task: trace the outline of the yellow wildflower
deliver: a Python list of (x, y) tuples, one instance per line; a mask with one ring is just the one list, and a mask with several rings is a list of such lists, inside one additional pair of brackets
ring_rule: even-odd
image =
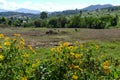
[(36, 59), (36, 63), (34, 63), (32, 64), (32, 68), (33, 68), (38, 66), (40, 62), (39, 59)]
[(8, 42), (4, 42), (5, 47), (6, 46), (9, 46), (10, 44), (10, 42), (6, 41)]
[(69, 42), (65, 42), (64, 44), (63, 42), (63, 46), (68, 47), (70, 43)]
[(15, 39), (14, 37), (13, 41), (17, 41), (16, 37)]
[(107, 61), (106, 60), (103, 64), (103, 68), (105, 72), (105, 73), (109, 74), (110, 72), (109, 67), (108, 69), (109, 65), (109, 62)]
[(79, 60), (79, 64), (82, 64), (82, 60)]
[(34, 49), (33, 49), (31, 45), (28, 45), (28, 48), (34, 53), (36, 53)]
[(2, 49), (2, 46), (0, 46), (0, 49)]
[(55, 48), (51, 48), (51, 51), (55, 51)]
[(32, 68), (36, 67), (36, 64), (32, 64)]
[(72, 56), (76, 55), (72, 52), (70, 52), (70, 55)]
[(103, 68), (106, 69), (108, 68), (109, 64), (108, 60), (107, 62), (106, 60), (103, 64)]
[(4, 38), (4, 35), (2, 34), (0, 34), (0, 38)]
[(39, 64), (40, 62), (40, 60), (38, 59), (36, 59), (36, 63)]
[(75, 57), (76, 59), (81, 57), (81, 55), (79, 54), (75, 54)]
[(61, 50), (61, 47), (57, 47), (57, 51), (60, 52), (61, 52), (62, 48)]
[(79, 69), (79, 66), (74, 66), (74, 69)]
[(4, 57), (1, 53), (0, 55), (0, 60), (3, 60), (4, 58)]
[(18, 34), (14, 34), (14, 36), (17, 36), (18, 37), (22, 35)]
[(21, 46), (22, 45), (25, 45), (25, 42), (24, 41), (20, 41)]
[(27, 80), (27, 77), (25, 75), (24, 78), (23, 76), (21, 80)]
[(77, 80), (78, 78), (78, 76), (77, 75), (74, 75), (73, 74), (72, 79)]
[(22, 37), (21, 36), (21, 41), (25, 42), (24, 38)]
[(24, 53), (23, 57), (24, 57), (28, 58), (29, 56), (29, 54), (28, 53)]
[(94, 46), (97, 48), (95, 49), (99, 49), (99, 46), (98, 45)]
[(69, 46), (68, 48), (69, 50), (73, 50), (74, 48), (74, 46)]

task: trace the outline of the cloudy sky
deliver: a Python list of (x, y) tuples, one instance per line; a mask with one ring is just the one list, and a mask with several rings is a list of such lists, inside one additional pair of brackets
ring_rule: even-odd
[(116, 5), (120, 5), (120, 0), (0, 0), (0, 8), (3, 9), (10, 10), (14, 10), (20, 8), (24, 8), (37, 10), (42, 11), (60, 11), (70, 9), (76, 9), (76, 8), (80, 9), (90, 5), (99, 4), (109, 4)]

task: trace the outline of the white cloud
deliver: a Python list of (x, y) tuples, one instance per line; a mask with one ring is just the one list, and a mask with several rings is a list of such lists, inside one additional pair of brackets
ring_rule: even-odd
[(78, 4), (66, 5), (62, 5), (55, 3), (47, 2), (43, 4), (44, 3), (33, 3), (30, 1), (26, 1), (22, 3), (18, 3), (11, 1), (13, 2), (8, 2), (5, 0), (0, 0), (0, 8), (8, 10), (14, 10), (20, 8), (24, 8), (37, 10), (44, 11), (60, 11), (70, 9), (74, 9), (79, 8), (77, 9), (83, 8), (87, 6), (86, 4), (82, 5), (84, 4)]

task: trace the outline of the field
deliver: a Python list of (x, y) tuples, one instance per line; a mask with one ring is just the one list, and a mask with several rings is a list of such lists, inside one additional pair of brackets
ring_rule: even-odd
[(74, 42), (76, 41), (83, 42), (91, 40), (100, 41), (105, 41), (103, 42), (110, 41), (119, 41), (120, 39), (120, 29), (83, 29), (75, 28), (77, 29), (71, 28), (62, 28), (64, 29), (60, 28), (1, 28), (0, 33), (2, 33), (8, 36), (11, 36), (16, 33), (21, 34), (25, 39), (28, 44), (30, 43), (32, 46), (37, 47), (49, 47), (56, 46), (60, 41), (67, 42)]
[[(90, 79), (99, 80), (111, 80), (116, 79), (116, 80), (120, 79), (120, 53), (120, 29), (90, 29), (70, 28), (0, 28), (1, 37), (0, 58), (0, 79), (8, 79), (17, 80), (15, 79), (22, 80), (54, 80), (52, 79), (59, 80), (63, 80), (61, 79), (70, 80), (85, 80), (87, 79), (92, 80)], [(3, 34), (2, 36), (3, 33), (7, 37), (3, 39), (2, 40)], [(10, 37), (10, 39), (6, 38)], [(16, 53), (18, 54), (13, 54)], [(7, 75), (2, 75), (5, 74)]]

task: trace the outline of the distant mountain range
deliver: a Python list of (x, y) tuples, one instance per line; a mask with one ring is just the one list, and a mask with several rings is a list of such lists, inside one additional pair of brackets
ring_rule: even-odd
[(38, 14), (41, 12), (37, 10), (33, 10), (22, 8), (19, 9), (15, 10), (15, 12), (25, 13), (29, 13)]
[[(91, 10), (101, 9), (102, 8), (112, 7), (113, 5), (110, 4), (105, 4), (105, 5), (91, 5), (85, 8), (87, 8), (79, 9), (79, 10), (88, 10), (88, 11), (91, 11)], [(20, 13), (32, 13), (32, 14), (39, 14), (41, 12), (37, 10), (30, 10), (30, 9), (25, 9), (25, 8), (22, 8), (12, 11), (12, 12), (20, 12)], [(9, 12), (9, 10), (0, 9), (0, 12)], [(66, 10), (67, 11), (67, 10)], [(11, 12), (11, 11), (10, 11)]]
[(12, 11), (8, 10), (0, 9), (0, 12), (15, 12), (26, 13), (39, 14), (40, 12), (41, 11), (28, 9), (23, 8), (19, 8), (19, 9)]
[(86, 10), (90, 11), (98, 9), (106, 8), (111, 7), (112, 7), (114, 6), (110, 4), (106, 4), (104, 5), (91, 5), (87, 7), (82, 9), (82, 10)]

